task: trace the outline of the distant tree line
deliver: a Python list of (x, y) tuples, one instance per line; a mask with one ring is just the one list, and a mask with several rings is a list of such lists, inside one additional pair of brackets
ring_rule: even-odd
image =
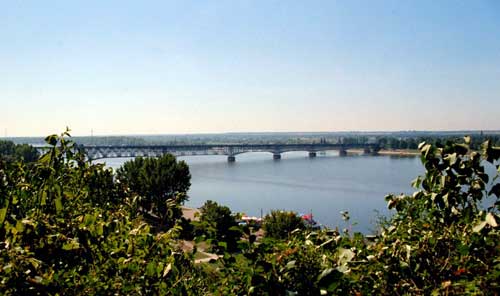
[[(455, 136), (433, 136), (431, 137), (405, 138), (389, 137), (381, 137), (377, 139), (377, 143), (384, 149), (411, 149), (415, 150), (418, 149), (418, 144), (425, 141), (427, 143), (435, 145), (442, 146), (450, 142), (455, 142), (460, 138)], [(470, 145), (471, 149), (476, 150), (480, 149), (482, 143), (488, 140), (495, 145), (500, 145), (500, 135), (480, 135), (475, 135), (470, 137), (471, 141)]]
[(104, 146), (111, 145), (115, 146), (126, 145), (146, 145), (150, 144), (143, 139), (139, 137), (125, 136), (99, 136), (95, 137), (75, 137), (75, 142), (80, 145), (89, 145)]
[[(476, 147), (484, 140), (490, 139), (493, 143), (497, 143), (500, 136), (499, 132), (494, 131), (485, 133), (474, 131), (458, 131), (450, 132), (409, 131), (405, 132), (380, 132), (376, 133), (350, 132), (341, 133), (337, 132), (313, 133), (236, 133), (214, 134), (168, 135), (135, 135), (113, 136), (94, 136), (74, 137), (73, 141), (79, 145), (96, 145), (103, 146), (110, 145), (114, 146), (133, 145), (192, 145), (215, 144), (296, 144), (327, 143), (342, 143), (351, 144), (378, 143), (385, 149), (417, 149), (418, 143), (425, 141), (432, 143), (444, 143), (448, 140), (456, 141), (465, 135), (470, 135), (473, 141), (472, 147)], [(21, 138), (8, 138), (15, 143), (28, 143), (34, 145), (45, 145), (43, 138), (29, 137)]]

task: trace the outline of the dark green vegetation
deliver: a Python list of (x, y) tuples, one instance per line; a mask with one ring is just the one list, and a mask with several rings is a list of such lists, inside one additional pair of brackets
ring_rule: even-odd
[(266, 215), (263, 224), (263, 228), (267, 237), (278, 239), (288, 239), (292, 232), (297, 229), (303, 230), (306, 227), (301, 217), (297, 216), (297, 214), (293, 212), (281, 211), (273, 210), (270, 214)]
[[(405, 137), (383, 136), (377, 137), (376, 141), (382, 149), (410, 149), (414, 150), (418, 148), (419, 143), (424, 142), (435, 145), (442, 145), (447, 142), (455, 142), (460, 141), (461, 138), (454, 135), (421, 135), (419, 136)], [(483, 142), (488, 141), (496, 146), (500, 146), (500, 135), (485, 135), (481, 133), (468, 137), (470, 140), (469, 147), (474, 150), (480, 150)], [(359, 138), (348, 138), (347, 141), (353, 141), (361, 143), (366, 143), (370, 140), (366, 137)]]
[(143, 158), (139, 157), (125, 163), (122, 167), (117, 170), (117, 180), (128, 189), (137, 194), (137, 198), (139, 209), (145, 214), (149, 213), (159, 218), (159, 223), (166, 226), (171, 227), (176, 220), (181, 217), (182, 213), (178, 205), (182, 204), (187, 198), (186, 193), (190, 186), (190, 175), (188, 165), (183, 161), (177, 162), (175, 157), (169, 153), (156, 159), (152, 158)]
[(7, 161), (16, 161), (23, 160), (26, 162), (31, 162), (36, 161), (39, 156), (39, 154), (35, 148), (29, 145), (25, 144), (17, 144), (17, 145), (10, 141), (6, 141), (0, 140), (0, 159), (3, 159)]
[(199, 222), (195, 222), (195, 233), (197, 236), (202, 238), (211, 244), (211, 251), (215, 253), (224, 253), (224, 251), (237, 251), (237, 243), (240, 239), (242, 235), (242, 229), (239, 228), (235, 218), (237, 218), (228, 207), (219, 205), (215, 202), (208, 200), (200, 209), (201, 214), (200, 217)]
[(125, 294), (182, 294), (196, 286), (198, 281), (190, 254), (176, 252), (176, 238), (180, 230), (176, 226), (163, 233), (151, 233), (151, 228), (141, 217), (133, 218), (137, 206), (138, 195), (113, 180), (112, 173), (101, 165), (92, 165), (85, 160), (85, 156), (75, 149), (75, 145), (64, 137), (49, 136), (46, 141), (53, 147), (32, 166), (0, 161), (0, 294), (31, 295), (70, 295), (74, 294), (105, 295), (116, 293)]
[[(268, 234), (256, 241), (253, 229), (236, 225), (236, 217), (228, 208), (208, 201), (201, 210), (200, 221), (191, 223), (179, 218), (177, 210), (185, 199), (185, 193), (189, 187), (189, 169), (169, 155), (159, 159), (138, 159), (127, 164), (115, 178), (111, 170), (88, 162), (65, 135), (61, 137), (51, 136), (46, 139), (52, 148), (32, 165), (0, 159), (0, 294), (29, 295), (117, 294), (144, 295), (156, 294), (165, 295), (284, 295), (296, 293), (300, 295), (380, 295), (479, 294), (498, 295), (500, 290), (499, 197), (500, 149), (487, 140), (479, 149), (471, 149), (472, 140), (419, 144), (426, 173), (414, 181), (416, 191), (413, 195), (387, 196), (388, 206), (394, 210), (394, 215), (381, 223), (379, 233), (369, 237), (348, 231), (328, 230), (313, 231), (306, 229), (289, 213), (273, 212), (263, 222)], [(195, 236), (208, 241), (221, 256), (217, 261), (195, 264), (195, 254), (181, 251), (178, 246), (182, 236)]]

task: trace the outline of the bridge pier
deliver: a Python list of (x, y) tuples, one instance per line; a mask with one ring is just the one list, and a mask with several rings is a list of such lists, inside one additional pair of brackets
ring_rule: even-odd
[(316, 157), (317, 155), (317, 153), (313, 151), (310, 151), (309, 153), (309, 157), (312, 158)]
[(339, 156), (343, 156), (341, 157), (346, 156), (347, 156), (347, 150), (344, 149), (344, 148), (340, 148), (342, 149), (339, 149)]
[(273, 153), (273, 158), (274, 160), (278, 160), (281, 159), (281, 154), (279, 153)]
[(235, 156), (229, 155), (231, 156), (227, 156), (229, 157), (227, 158), (229, 163), (235, 162), (236, 160)]
[(371, 151), (369, 147), (365, 147), (364, 150), (363, 154), (366, 155), (370, 155), (371, 153)]

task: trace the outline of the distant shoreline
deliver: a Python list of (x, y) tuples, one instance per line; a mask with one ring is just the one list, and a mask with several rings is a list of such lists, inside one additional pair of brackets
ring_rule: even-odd
[[(383, 149), (376, 152), (380, 155), (384, 155), (409, 156), (419, 156), (421, 151), (417, 150), (405, 149)], [(365, 152), (361, 149), (350, 149), (346, 152), (351, 153), (362, 154)]]
[(420, 156), (420, 154), (421, 154), (419, 150), (401, 149), (388, 150), (384, 149), (377, 152), (381, 155), (392, 155), (411, 156)]

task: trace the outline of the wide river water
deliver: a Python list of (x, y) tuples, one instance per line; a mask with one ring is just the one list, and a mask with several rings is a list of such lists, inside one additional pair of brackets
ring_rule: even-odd
[[(282, 160), (273, 160), (271, 153), (250, 153), (237, 155), (235, 163), (228, 163), (226, 156), (198, 156), (178, 157), (188, 163), (192, 177), (187, 206), (200, 207), (208, 199), (230, 207), (232, 211), (241, 212), (253, 216), (260, 216), (262, 211), (264, 215), (273, 209), (293, 210), (299, 213), (313, 213), (314, 219), (325, 226), (342, 228), (349, 227), (353, 230), (369, 233), (376, 229), (377, 216), (381, 214), (386, 216), (390, 214), (383, 196), (391, 193), (397, 194), (414, 192), (409, 183), (418, 175), (423, 173), (423, 167), (418, 157), (370, 156), (357, 155), (341, 157), (335, 152), (328, 152), (315, 158), (309, 158), (306, 152), (291, 152), (282, 154)], [(118, 169), (128, 158), (100, 160), (110, 167)], [(342, 220), (340, 212), (348, 210), (351, 217), (349, 226)]]

